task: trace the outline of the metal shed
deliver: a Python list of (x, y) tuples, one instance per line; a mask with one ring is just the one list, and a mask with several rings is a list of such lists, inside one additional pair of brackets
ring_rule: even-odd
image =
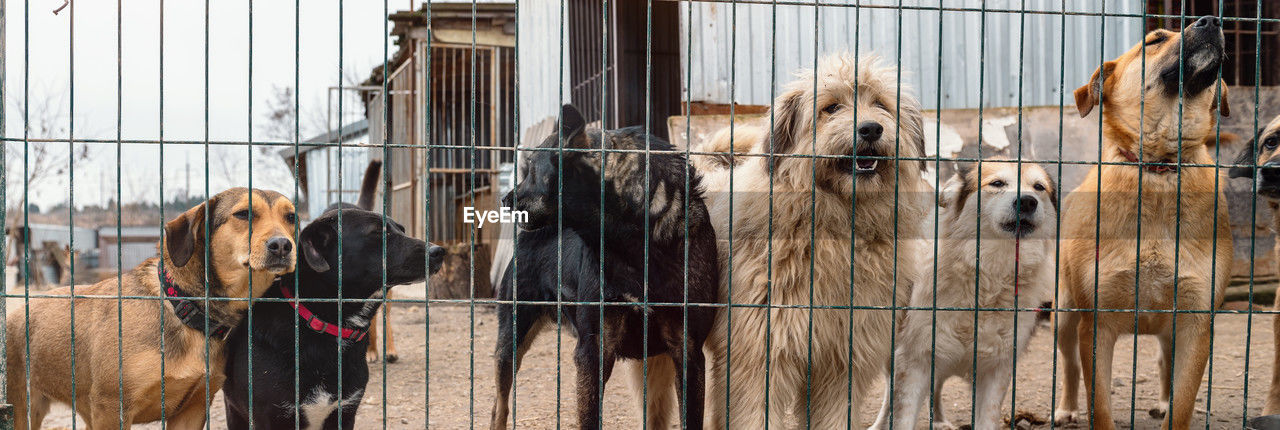
[(105, 272), (120, 269), (129, 270), (149, 258), (157, 256), (157, 248), (163, 229), (159, 226), (130, 226), (120, 227), (118, 232), (116, 226), (105, 226), (97, 229), (98, 245), (100, 255), (98, 267)]
[[(307, 139), (296, 151), (291, 147), (278, 150), (291, 170), (295, 163), (295, 155), (300, 156), (297, 163), (301, 202), (297, 206), (303, 210), (303, 219), (311, 219), (319, 215), (329, 206), (340, 201), (354, 203), (358, 198), (363, 173), (369, 161), (368, 134), (369, 125), (367, 120), (359, 120), (342, 126), (338, 129)], [(334, 146), (341, 143), (341, 148)]]
[[(1178, 20), (1143, 20), (1142, 14), (1217, 14), (1247, 17), (1256, 15), (1253, 2), (1192, 0), (1184, 7), (1166, 0), (1094, 1), (1024, 0), (859, 0), (823, 1), (821, 6), (762, 2), (678, 1), (678, 11), (665, 12), (660, 6), (674, 2), (655, 2), (651, 13), (624, 11), (630, 2), (612, 2), (607, 18), (597, 2), (574, 0), (561, 2), (520, 1), (520, 129), (525, 133), (557, 114), (560, 103), (599, 103), (598, 98), (583, 97), (582, 91), (602, 91), (584, 84), (579, 71), (583, 64), (606, 64), (612, 80), (639, 80), (629, 91), (614, 93), (612, 103), (624, 103), (637, 110), (646, 98), (663, 98), (668, 80), (678, 80), (676, 100), (693, 105), (766, 105), (798, 69), (814, 67), (815, 56), (847, 51), (879, 56), (902, 67), (902, 81), (914, 88), (926, 109), (962, 109), (1058, 105), (1063, 96), (1059, 83), (1070, 90), (1084, 82), (1104, 59), (1118, 56), (1154, 26), (1178, 27)], [(645, 76), (620, 76), (630, 39), (651, 40), (651, 75), (646, 93)], [(1228, 56), (1253, 59), (1253, 23), (1232, 21), (1225, 30), (1239, 50)], [(663, 66), (668, 59), (660, 41), (675, 36), (680, 49), (673, 68)], [(1253, 85), (1249, 73), (1229, 74), (1228, 84)], [(582, 45), (599, 51), (602, 40), (610, 44), (607, 63)], [(570, 30), (601, 27), (605, 21), (610, 27), (605, 34)], [(1263, 66), (1276, 65), (1276, 55), (1262, 55)], [(658, 120), (650, 124), (663, 124), (661, 107), (649, 109)], [(1263, 51), (1275, 49), (1277, 36), (1263, 42)], [(1264, 2), (1264, 16), (1270, 16), (1279, 5)], [(1277, 31), (1270, 23), (1261, 33), (1271, 35)], [(672, 29), (664, 21), (670, 19), (680, 25)], [(667, 69), (678, 70), (678, 76), (669, 78)], [(619, 125), (641, 124), (634, 120)], [(568, 43), (545, 43), (552, 39)]]
[[(370, 141), (369, 155), (374, 159), (386, 158), (383, 169), (389, 183), (388, 214), (403, 224), (412, 235), (443, 244), (472, 243), (472, 229), (461, 221), (463, 208), (493, 209), (498, 201), (494, 188), (501, 164), (513, 161), (513, 152), (494, 149), (515, 147), (515, 5), (511, 3), (464, 3), (432, 2), (418, 10), (397, 12), (389, 16), (399, 49), (388, 62), (386, 70), (375, 68), (365, 86), (365, 92)], [(498, 237), (496, 229), (475, 230), (475, 245), (482, 246)], [(421, 150), (429, 143), (433, 146), (429, 151)], [(389, 147), (383, 149), (384, 136)]]

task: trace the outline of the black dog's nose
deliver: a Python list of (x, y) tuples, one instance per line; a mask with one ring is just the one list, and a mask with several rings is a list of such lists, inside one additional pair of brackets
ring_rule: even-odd
[(1267, 163), (1262, 166), (1259, 166), (1259, 173), (1261, 181), (1264, 184), (1280, 185), (1280, 164)]
[(438, 271), (446, 254), (446, 250), (442, 247), (434, 245), (429, 245), (428, 253), (429, 267), (430, 273), (434, 273)]
[(877, 122), (871, 121), (866, 121), (859, 124), (858, 130), (858, 134), (861, 139), (871, 141), (879, 139), (883, 132), (883, 126)]
[(276, 237), (267, 241), (266, 246), (269, 253), (276, 256), (286, 256), (290, 254), (293, 248), (292, 242), (287, 237)]
[(1192, 26), (1194, 28), (1216, 28), (1221, 27), (1221, 21), (1218, 17), (1212, 16), (1205, 16), (1198, 19)]
[(1038, 205), (1038, 201), (1034, 196), (1024, 195), (1014, 202), (1014, 207), (1018, 213), (1025, 214), (1029, 214), (1034, 212)]

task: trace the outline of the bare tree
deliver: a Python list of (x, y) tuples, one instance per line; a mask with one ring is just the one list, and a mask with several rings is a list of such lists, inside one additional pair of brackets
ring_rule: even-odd
[[(345, 90), (340, 92), (332, 88), (326, 88), (308, 103), (300, 103), (297, 92), (294, 88), (287, 86), (273, 86), (269, 97), (266, 101), (267, 108), (255, 130), (262, 139), (278, 142), (304, 141), (315, 135), (337, 130), (346, 123), (364, 115), (364, 110), (358, 93), (349, 90), (361, 85), (369, 67), (352, 63), (343, 67), (338, 81)], [(275, 145), (261, 145), (252, 150), (254, 186), (292, 188), (293, 176), (279, 154), (282, 147)], [(220, 147), (215, 150), (219, 155), (212, 161), (214, 173), (228, 184), (236, 186), (246, 184), (248, 155), (241, 147)], [(342, 118), (338, 118), (336, 97), (342, 97)]]
[(295, 136), (295, 123), (298, 117), (295, 103), (297, 99), (293, 88), (273, 85), (271, 98), (267, 100), (267, 110), (264, 116), (265, 121), (259, 124), (258, 129), (264, 138), (277, 141), (292, 141)]
[(314, 97), (306, 103), (301, 103), (294, 88), (273, 85), (263, 120), (256, 128), (263, 138), (278, 141), (291, 142), (295, 137), (295, 123), (299, 134), (298, 139), (305, 140), (312, 136), (336, 130), (354, 117), (362, 116), (364, 112), (359, 94), (351, 89), (362, 85), (364, 73), (370, 68), (352, 63), (345, 66), (341, 73), (340, 80), (342, 89), (342, 118), (338, 118), (337, 84)]
[(71, 163), (90, 159), (91, 149), (86, 145), (73, 146), (66, 141), (49, 141), (56, 139), (67, 139), (70, 132), (70, 115), (64, 104), (66, 98), (63, 91), (42, 91), (42, 95), (29, 98), (26, 106), (19, 100), (11, 99), (9, 112), (21, 120), (25, 135), (37, 142), (5, 142), (5, 167), (7, 174), (6, 188), (7, 198), (6, 207), (20, 208), (25, 205), (23, 190), (37, 190), (46, 186), (53, 186), (67, 179)]

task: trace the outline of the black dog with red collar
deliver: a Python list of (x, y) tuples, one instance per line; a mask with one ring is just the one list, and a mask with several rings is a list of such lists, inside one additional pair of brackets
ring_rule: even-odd
[[(384, 288), (424, 280), (428, 270), (435, 273), (442, 261), (443, 249), (405, 235), (403, 227), (377, 213), (350, 207), (341, 210), (341, 252), (339, 248), (338, 211), (331, 209), (305, 227), (299, 235), (299, 255), (295, 273), (282, 275), (252, 308), (252, 331), (247, 330), (248, 319), (234, 330), (228, 339), (224, 389), (228, 429), (248, 429), (251, 408), (255, 429), (352, 428), (369, 374), (365, 354), (369, 340), (366, 332), (379, 307)], [(323, 408), (325, 416), (307, 416), (309, 399), (340, 399), (341, 408)], [(251, 379), (254, 387), (252, 400), (247, 389)]]

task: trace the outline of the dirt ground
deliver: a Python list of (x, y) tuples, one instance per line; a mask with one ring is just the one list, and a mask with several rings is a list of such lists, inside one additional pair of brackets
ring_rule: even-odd
[[(423, 428), (454, 429), (487, 427), (494, 394), (492, 358), (496, 326), (494, 312), (484, 306), (431, 305), (429, 314), (423, 305), (397, 304), (392, 313), (400, 360), (396, 364), (371, 364), (371, 379), (359, 413), (356, 428)], [(1255, 315), (1251, 328), (1246, 315), (1218, 315), (1216, 324), (1212, 367), (1198, 397), (1195, 428), (1240, 428), (1245, 416), (1257, 416), (1264, 402), (1271, 373), (1270, 362), (1274, 354), (1271, 318)], [(513, 419), (518, 429), (575, 428), (574, 376), (571, 355), (575, 340), (567, 334), (560, 336), (559, 347), (553, 330), (536, 339), (517, 378), (516, 408)], [(1123, 337), (1116, 349), (1116, 380), (1113, 387), (1114, 409), (1120, 428), (1158, 428), (1159, 423), (1145, 411), (1155, 405), (1158, 391), (1156, 340), (1146, 337), (1139, 338), (1137, 375), (1131, 373), (1133, 337)], [(1042, 418), (1050, 417), (1054, 358), (1052, 332), (1041, 327), (1028, 350), (1019, 360), (1016, 389), (1016, 408)], [(623, 377), (609, 383), (604, 407), (606, 428), (640, 428), (636, 404)], [(955, 424), (968, 422), (969, 384), (953, 379), (943, 393), (947, 411)], [(861, 413), (862, 426), (869, 425), (879, 407), (881, 387), (872, 389)], [(59, 405), (45, 422), (45, 428), (71, 428), (71, 412)], [(212, 429), (225, 428), (220, 394), (212, 404)], [(1131, 391), (1136, 383), (1134, 421), (1130, 420)], [(1248, 414), (1244, 409), (1244, 390), (1248, 390)], [(134, 428), (160, 429), (155, 423)]]

